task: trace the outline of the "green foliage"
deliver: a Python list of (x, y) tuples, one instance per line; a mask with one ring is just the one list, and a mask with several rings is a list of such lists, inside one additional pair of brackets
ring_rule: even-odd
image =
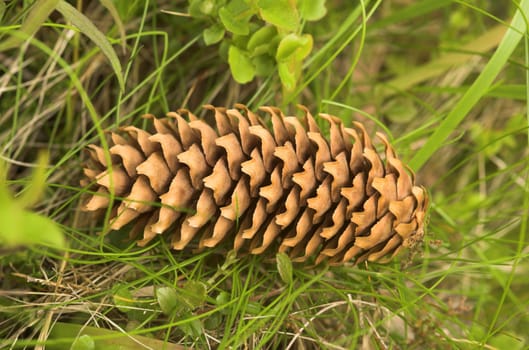
[(485, 94), (492, 84), (494, 80), (512, 54), (518, 43), (522, 39), (526, 24), (522, 10), (529, 8), (529, 2), (522, 2), (528, 8), (522, 8), (517, 12), (512, 21), (512, 25), (506, 33), (497, 49), (481, 73), (468, 90), (458, 102), (439, 126), (434, 134), (430, 136), (425, 146), (420, 149), (410, 161), (410, 167), (417, 171), (432, 155), (437, 150), (441, 147), (446, 139), (450, 134), (457, 127), (472, 108)]
[[(49, 17), (50, 13), (54, 10), (58, 11), (81, 32), (92, 40), (94, 43), (108, 59), (113, 69), (121, 89), (125, 88), (121, 64), (115, 51), (109, 41), (105, 36), (88, 18), (67, 2), (63, 0), (37, 0), (31, 9), (27, 17), (21, 26), (20, 33), (14, 35), (4, 42), (0, 44), (0, 51), (2, 51), (14, 48), (37, 31)], [(103, 1), (114, 17), (117, 17), (117, 11), (109, 1)], [(124, 31), (120, 20), (118, 23), (122, 36), (124, 42)]]
[(256, 77), (267, 77), (276, 70), (286, 93), (294, 91), (301, 76), (304, 59), (311, 53), (313, 45), (313, 35), (302, 33), (304, 22), (309, 21), (318, 21), (326, 15), (325, 0), (314, 1), (310, 0), (228, 0), (223, 1), (201, 0), (190, 0), (188, 10), (191, 16), (197, 19), (203, 20), (210, 25), (203, 30), (203, 39), (206, 45), (212, 45), (223, 41), (223, 45), (228, 47), (228, 61), (233, 78), (238, 82), (244, 84), (252, 81)]
[(112, 296), (113, 298), (114, 304), (117, 308), (119, 310), (124, 313), (128, 313), (131, 312), (132, 308), (136, 306), (136, 302), (129, 288), (125, 285), (118, 284), (114, 288), (114, 292)]
[(103, 33), (84, 15), (75, 8), (63, 0), (62, 0), (57, 3), (56, 8), (62, 15), (81, 31), (84, 35), (88, 36), (107, 58), (111, 65), (118, 80), (121, 89), (124, 89), (123, 75), (121, 65), (116, 53)]
[(168, 287), (161, 287), (156, 290), (157, 301), (160, 306), (161, 310), (167, 315), (171, 315), (175, 309), (177, 305), (177, 296), (176, 292), (174, 288)]
[[(19, 29), (21, 34), (17, 36), (13, 36), (1, 43), (0, 44), (0, 51), (2, 51), (17, 47), (26, 38), (34, 34), (42, 25), (61, 0), (37, 0), (31, 9), (26, 19)], [(3, 10), (5, 10), (5, 2), (4, 4)]]
[(86, 334), (83, 334), (78, 338), (74, 341), (70, 349), (73, 350), (95, 350), (95, 342), (92, 337)]
[(27, 209), (36, 204), (44, 192), (46, 185), (46, 174), (47, 156), (41, 154), (39, 158), (37, 167), (28, 181), (26, 186), (18, 197), (14, 197), (7, 186), (7, 169), (3, 161), (0, 161), (0, 209), (0, 243), (5, 246), (10, 247), (21, 245), (26, 245), (41, 244), (57, 248), (63, 248), (65, 244), (62, 232), (54, 221), (44, 216), (39, 215)]
[(123, 331), (113, 330), (79, 324), (62, 322), (58, 322), (53, 324), (46, 347), (47, 350), (86, 350), (91, 349), (104, 350), (127, 349), (138, 350), (148, 348), (154, 349), (175, 350), (181, 350), (186, 349), (179, 345), (150, 337), (129, 334)]
[(156, 289), (156, 295), (157, 301), (161, 309), (165, 314), (170, 315), (174, 313), (181, 314), (190, 312), (204, 304), (207, 293), (205, 285), (201, 282), (189, 281), (180, 289), (165, 286)]
[(291, 284), (293, 280), (293, 268), (292, 263), (289, 257), (285, 253), (281, 252), (276, 255), (276, 262), (278, 271), (281, 278), (286, 284)]
[(4, 0), (0, 1), (0, 22), (1, 24), (5, 13), (6, 7), (6, 5), (4, 1), (2, 1)]
[[(526, 286), (529, 218), (527, 131), (527, 42), (521, 39), (517, 47), (510, 51), (525, 29), (521, 21), (509, 22), (517, 10), (527, 19), (529, 2), (427, 0), (417, 1), (233, 1), (227, 0), (191, 1), (189, 11), (193, 19), (168, 17), (172, 4), (184, 13), (187, 3), (101, 0), (82, 7), (80, 11), (112, 45), (121, 41), (126, 29), (127, 46), (123, 56), (125, 91), (114, 77), (116, 73), (97, 42), (77, 29), (76, 21), (57, 12), (41, 18), (33, 6), (52, 2), (36, 1), (4, 1), (0, 45), (15, 37), (22, 39), (6, 53), (0, 68), (0, 150), (12, 162), (7, 183), (0, 181), (0, 229), (16, 221), (33, 222), (30, 232), (52, 232), (32, 215), (60, 224), (69, 241), (69, 249), (61, 254), (32, 243), (31, 249), (0, 245), (0, 320), (0, 348), (34, 348), (41, 345), (52, 350), (93, 347), (97, 349), (266, 348), (392, 348), (527, 349), (529, 291)], [(195, 111), (205, 102), (231, 107), (235, 100), (252, 106), (303, 103), (313, 112), (323, 111), (339, 116), (349, 127), (356, 119), (364, 122), (370, 135), (384, 129), (402, 159), (415, 159), (417, 182), (431, 193), (430, 221), (424, 245), (412, 261), (402, 258), (385, 265), (370, 263), (332, 267), (293, 263), (284, 254), (238, 257), (221, 247), (200, 252), (171, 250), (166, 235), (158, 235), (145, 247), (137, 247), (129, 238), (130, 226), (106, 235), (107, 220), (94, 220), (79, 210), (88, 189), (78, 186), (86, 143), (106, 141), (103, 130), (115, 130), (124, 125), (147, 126), (141, 116), (145, 111), (159, 115), (182, 106)], [(240, 88), (225, 79), (230, 56), (241, 78), (272, 77)], [(47, 148), (51, 166), (40, 175), (21, 164), (34, 163), (36, 149)], [(297, 88), (288, 97), (277, 92), (279, 80)], [(215, 50), (211, 51), (196, 44), (201, 39)], [(295, 3), (295, 12), (277, 12)], [(33, 35), (29, 45), (19, 45)], [(510, 44), (497, 46), (505, 38)]]
[(228, 61), (230, 65), (232, 72), (233, 77), (240, 83), (246, 83), (252, 80), (255, 76), (256, 68), (247, 52), (238, 48), (232, 44), (229, 48), (228, 57)]

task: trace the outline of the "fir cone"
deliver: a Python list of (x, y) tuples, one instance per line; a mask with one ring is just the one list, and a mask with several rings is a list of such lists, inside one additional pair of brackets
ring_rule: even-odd
[(272, 128), (268, 128), (261, 118), (242, 105), (229, 109), (208, 105), (204, 107), (214, 112), (215, 129), (186, 110), (169, 113), (163, 120), (147, 114), (154, 124), (154, 134), (130, 125), (115, 133), (111, 133), (110, 165), (102, 148), (95, 145), (88, 146), (89, 162), (84, 171), (87, 178), (82, 182), (95, 191), (83, 208), (89, 212), (112, 207), (111, 229), (117, 230), (130, 223), (134, 223), (131, 232), (143, 232), (139, 244), (144, 245), (159, 234), (170, 234), (172, 248), (179, 250), (189, 246), (214, 247), (224, 241), (230, 241), (236, 251), (260, 254), (270, 247), (289, 253), (294, 261), (303, 261), (312, 256), (319, 262), (327, 258), (332, 263), (388, 260), (404, 247), (412, 247), (423, 238), (425, 214), (428, 201), (425, 189), (414, 185), (413, 173), (398, 159), (385, 135), (376, 133), (386, 149), (383, 154), (378, 154), (362, 124), (355, 122), (353, 128), (346, 128), (337, 117), (320, 114), (330, 125), (329, 142), (323, 135), (310, 112), (304, 106), (304, 126), (298, 118), (284, 115), (279, 109), (272, 107), (259, 108), (270, 116)]

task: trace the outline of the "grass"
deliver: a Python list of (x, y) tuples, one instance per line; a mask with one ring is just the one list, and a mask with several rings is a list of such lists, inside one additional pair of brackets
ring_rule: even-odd
[[(296, 91), (284, 96), (277, 74), (243, 86), (234, 82), (216, 46), (205, 47), (200, 38), (205, 23), (186, 16), (176, 16), (162, 10), (187, 13), (187, 1), (133, 2), (118, 0), (111, 2), (71, 2), (113, 45), (110, 55), (98, 40), (77, 31), (72, 24), (80, 19), (55, 10), (48, 18), (31, 15), (30, 2), (0, 2), (0, 42), (12, 38), (0, 53), (0, 155), (11, 196), (0, 194), (0, 205), (38, 214), (58, 226), (64, 235), (65, 249), (57, 249), (38, 237), (53, 234), (42, 226), (15, 226), (8, 220), (0, 222), (0, 234), (16, 237), (29, 227), (37, 243), (0, 246), (0, 348), (70, 349), (131, 348), (207, 348), (446, 349), (528, 349), (529, 295), (525, 276), (529, 273), (528, 254), (529, 184), (527, 94), (529, 53), (526, 29), (529, 1), (511, 2), (450, 0), (327, 2), (328, 13), (322, 20), (306, 23), (304, 30), (314, 36), (314, 50), (304, 63), (303, 75)], [(128, 240), (126, 231), (96, 234), (107, 229), (105, 220), (95, 221), (80, 209), (87, 191), (79, 185), (86, 144), (107, 142), (105, 132), (128, 124), (149, 127), (141, 115), (148, 112), (159, 115), (184, 107), (198, 112), (205, 102), (228, 107), (239, 101), (253, 107), (272, 103), (288, 109), (301, 102), (312, 110), (336, 114), (347, 124), (359, 119), (373, 131), (386, 129), (399, 153), (417, 171), (417, 181), (429, 190), (431, 202), (428, 230), (422, 249), (389, 263), (334, 267), (294, 264), (290, 280), (287, 265), (278, 267), (273, 255), (235, 258), (222, 248), (197, 253), (172, 251), (163, 239), (143, 248)], [(47, 151), (50, 164), (45, 170), (47, 189), (37, 179), (38, 151)], [(123, 90), (115, 73), (122, 74)]]

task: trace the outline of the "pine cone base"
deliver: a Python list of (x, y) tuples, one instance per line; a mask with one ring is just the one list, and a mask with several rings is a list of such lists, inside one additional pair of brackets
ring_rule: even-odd
[(212, 247), (229, 240), (236, 251), (261, 254), (271, 247), (289, 254), (295, 262), (315, 256), (317, 264), (324, 260), (334, 263), (388, 260), (404, 247), (412, 247), (423, 238), (425, 215), (428, 203), (426, 190), (414, 184), (414, 175), (397, 157), (386, 137), (380, 133), (376, 135), (386, 149), (379, 155), (362, 124), (354, 123), (353, 128), (346, 128), (337, 117), (325, 114), (319, 115), (329, 123), (329, 141), (325, 138), (309, 110), (302, 106), (304, 124), (297, 117), (286, 116), (276, 107), (260, 107), (270, 117), (271, 127), (245, 106), (238, 104), (232, 109), (206, 105), (215, 118), (215, 129), (186, 110), (168, 113), (166, 118), (158, 119), (149, 114), (156, 132), (152, 133), (129, 125), (111, 134), (109, 154), (97, 145), (87, 146), (89, 157), (82, 183), (94, 191), (82, 209), (96, 212), (112, 206), (110, 229), (117, 230), (132, 222), (132, 231), (143, 234), (137, 244), (144, 245), (161, 233), (170, 235), (172, 249), (181, 250), (193, 244), (199, 248)]

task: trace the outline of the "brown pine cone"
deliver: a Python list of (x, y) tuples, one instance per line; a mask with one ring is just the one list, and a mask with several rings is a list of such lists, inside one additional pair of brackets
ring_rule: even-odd
[[(120, 132), (111, 134), (110, 161), (108, 165), (103, 148), (93, 145), (88, 146), (90, 164), (83, 170), (88, 179), (82, 182), (95, 191), (83, 209), (90, 211), (105, 209), (112, 205), (111, 229), (118, 230), (128, 223), (135, 222), (132, 232), (143, 231), (143, 238), (137, 242), (142, 246), (159, 234), (166, 233), (171, 236), (171, 246), (179, 251), (195, 241), (199, 248), (216, 246), (223, 241), (232, 241), (234, 250), (260, 254), (270, 247), (289, 253), (294, 261), (303, 261), (312, 256), (319, 262), (327, 258), (333, 263), (388, 260), (404, 247), (413, 247), (424, 235), (424, 223), (428, 200), (425, 189), (414, 185), (413, 173), (397, 157), (385, 135), (376, 133), (386, 148), (383, 155), (378, 154), (362, 124), (354, 123), (354, 128), (345, 128), (338, 118), (325, 114), (319, 115), (330, 124), (330, 141), (326, 140), (309, 111), (304, 106), (304, 126), (297, 117), (286, 116), (276, 107), (261, 107), (271, 118), (272, 132), (261, 118), (242, 105), (229, 109), (208, 105), (204, 107), (214, 112), (216, 124), (213, 128), (186, 110), (170, 113), (162, 120), (150, 115), (156, 131), (152, 134), (132, 126), (123, 127)], [(111, 204), (109, 197), (111, 190), (116, 198)]]

